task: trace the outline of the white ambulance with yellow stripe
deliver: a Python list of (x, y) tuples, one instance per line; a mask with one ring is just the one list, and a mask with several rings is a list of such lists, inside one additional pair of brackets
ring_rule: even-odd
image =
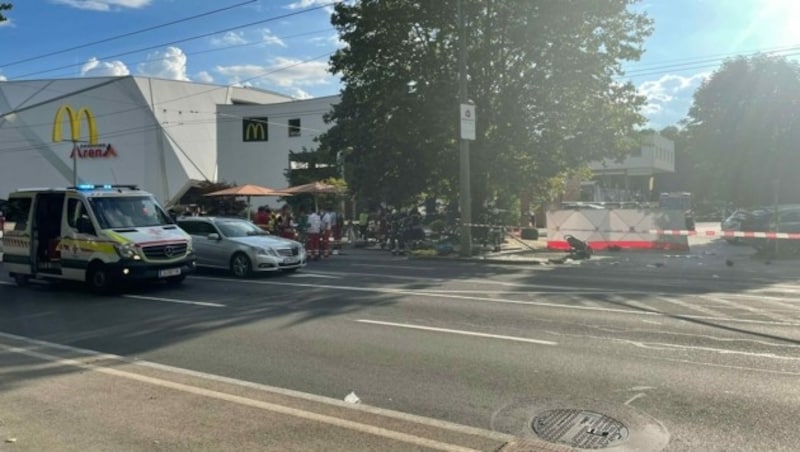
[(74, 187), (55, 189), (21, 189), (10, 194), (5, 209), (5, 229), (2, 241), (3, 249), (2, 264), (19, 285), (25, 285), (31, 278), (61, 280), (85, 281), (94, 291), (105, 292), (125, 282), (141, 280), (163, 280), (175, 284), (182, 282), (187, 275), (195, 270), (195, 257), (190, 236), (178, 227), (151, 194), (145, 192), (132, 185), (79, 185)]

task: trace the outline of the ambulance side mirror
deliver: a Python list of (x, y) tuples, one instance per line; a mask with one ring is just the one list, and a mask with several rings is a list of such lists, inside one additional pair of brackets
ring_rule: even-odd
[(95, 231), (90, 219), (86, 215), (82, 215), (77, 219), (76, 226), (78, 233), (85, 234), (95, 235)]

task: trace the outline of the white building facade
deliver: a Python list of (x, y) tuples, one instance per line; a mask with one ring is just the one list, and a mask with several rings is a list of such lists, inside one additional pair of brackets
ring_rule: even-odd
[[(165, 204), (179, 198), (193, 181), (217, 180), (220, 168), (218, 149), (218, 125), (224, 118), (219, 116), (217, 109), (226, 106), (283, 103), (291, 101), (292, 97), (261, 90), (132, 76), (116, 77), (10, 81), (0, 82), (0, 198), (5, 198), (8, 193), (21, 187), (60, 187), (73, 185), (77, 167), (77, 183), (106, 183), (135, 184), (152, 193)], [(233, 175), (229, 177), (247, 183), (247, 174)]]
[(218, 105), (217, 141), (219, 172), (219, 179), (233, 184), (252, 183), (273, 188), (282, 188), (287, 186), (285, 171), (290, 168), (289, 154), (316, 150), (318, 146), (316, 138), (330, 128), (331, 124), (325, 124), (323, 117), (340, 100), (338, 95), (297, 101), (274, 103), (267, 105)]

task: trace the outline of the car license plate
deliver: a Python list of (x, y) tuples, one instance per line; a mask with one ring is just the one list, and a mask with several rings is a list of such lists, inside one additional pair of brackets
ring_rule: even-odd
[(298, 258), (285, 258), (284, 260), (284, 264), (291, 265), (300, 263)]
[(178, 276), (182, 273), (180, 268), (175, 268), (171, 269), (159, 270), (159, 278), (165, 278), (174, 276)]

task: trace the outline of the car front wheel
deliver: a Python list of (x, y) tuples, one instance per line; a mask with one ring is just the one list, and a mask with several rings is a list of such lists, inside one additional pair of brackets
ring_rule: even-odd
[(231, 259), (230, 266), (230, 270), (233, 275), (239, 278), (245, 278), (250, 276), (252, 270), (250, 258), (243, 253), (236, 253)]

